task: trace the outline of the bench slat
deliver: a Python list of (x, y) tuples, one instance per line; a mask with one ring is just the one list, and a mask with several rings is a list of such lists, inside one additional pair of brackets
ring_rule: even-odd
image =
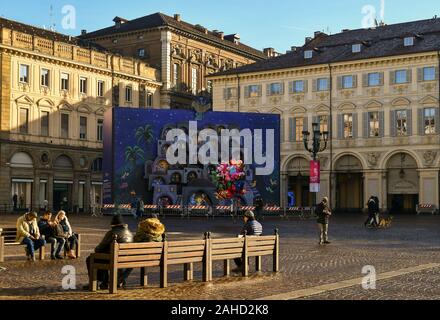
[(130, 256), (118, 257), (118, 262), (133, 262), (152, 261), (160, 261), (162, 255), (160, 254), (158, 255), (148, 255), (134, 256)]
[(168, 253), (168, 259), (175, 259), (184, 258), (199, 257), (203, 257), (204, 255), (204, 251), (194, 251), (196, 252), (192, 252), (174, 253)]
[(130, 256), (141, 255), (154, 254), (158, 254), (162, 253), (163, 248), (154, 248), (152, 249), (137, 249), (123, 250), (119, 252), (119, 256)]
[(168, 242), (168, 246), (169, 248), (174, 247), (194, 246), (196, 246), (204, 245), (206, 241), (202, 240), (190, 240), (188, 241), (178, 241)]
[(5, 246), (18, 246), (23, 244), (16, 242), (5, 242)]
[(152, 267), (156, 267), (160, 266), (160, 261), (148, 261), (143, 262), (130, 262), (120, 263), (116, 266), (118, 266), (118, 269), (131, 268), (135, 268)]
[(269, 250), (271, 251), (262, 251), (250, 252), (249, 251), (248, 256), (252, 257), (259, 256), (273, 255), (274, 254), (274, 250)]
[(150, 242), (148, 243), (129, 243), (119, 244), (119, 249), (120, 251), (134, 249), (144, 249), (161, 248), (163, 247), (163, 243), (159, 242)]
[(232, 253), (239, 253), (243, 252), (243, 247), (239, 247), (241, 248), (224, 249), (213, 249), (212, 252), (213, 255), (227, 254)]
[(248, 249), (249, 252), (262, 251), (274, 250), (275, 248), (275, 244), (271, 245), (250, 247)]
[(213, 239), (212, 242), (213, 246), (214, 244), (229, 243), (235, 243), (239, 242), (244, 243), (244, 238), (237, 238), (238, 237), (234, 238), (218, 239)]
[(235, 243), (219, 244), (213, 244), (212, 247), (213, 250), (220, 249), (227, 249), (238, 248), (242, 248), (244, 244), (243, 242), (239, 243)]
[(191, 263), (201, 262), (203, 261), (203, 257), (198, 257), (194, 258), (187, 258), (167, 260), (167, 264), (170, 265), (182, 264)]
[(254, 242), (269, 241), (275, 241), (276, 239), (276, 237), (274, 236), (265, 236), (255, 237), (251, 236), (246, 239), (250, 242)]
[(240, 253), (238, 254), (231, 254), (217, 255), (213, 255), (212, 258), (213, 261), (227, 260), (231, 259), (240, 258), (242, 257), (242, 254)]
[(186, 252), (197, 251), (201, 251), (205, 250), (205, 245), (199, 245), (201, 246), (196, 246), (180, 247), (176, 247), (168, 248), (168, 253), (175, 253)]

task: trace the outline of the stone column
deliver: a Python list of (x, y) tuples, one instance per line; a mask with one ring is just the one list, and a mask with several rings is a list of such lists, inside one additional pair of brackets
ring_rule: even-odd
[(386, 194), (384, 195), (383, 189), (383, 185), (382, 181), (383, 175), (380, 170), (373, 170), (364, 172), (364, 202), (363, 207), (366, 208), (368, 199), (372, 196), (377, 196), (379, 199), (381, 209), (384, 208), (384, 204), (386, 207)]
[(32, 209), (39, 209), (42, 205), (39, 200), (40, 182), (40, 178), (39, 173), (35, 172), (34, 175), (33, 181), (34, 179), (34, 181), (32, 185)]
[(280, 190), (281, 194), (280, 199), (280, 203), (281, 207), (286, 207), (288, 204), (287, 194), (288, 186), (288, 173), (286, 172), (282, 172), (281, 175), (281, 183)]
[(54, 177), (52, 173), (48, 178), (46, 188), (47, 186), (47, 195), (48, 205), (53, 211), (54, 205), (53, 201), (54, 201), (53, 197), (54, 181)]
[[(317, 196), (316, 200), (318, 204), (324, 197), (330, 197), (330, 172), (328, 171), (322, 171), (321, 174), (320, 192), (318, 194), (317, 192)], [(330, 199), (331, 203), (332, 206), (333, 204), (333, 203)], [(333, 185), (333, 189), (334, 191), (334, 187)]]
[(72, 198), (71, 200), (73, 212), (75, 213), (78, 211), (76, 211), (78, 207), (79, 203), (79, 178), (75, 176), (73, 180), (72, 193)]
[(435, 204), (438, 209), (439, 203), (439, 168), (431, 168), (429, 169), (420, 169), (419, 172), (420, 185), (419, 188), (419, 204)]
[(164, 93), (161, 96), (161, 107), (169, 108), (171, 104), (171, 100), (168, 93), (171, 88), (172, 83), (171, 82), (171, 32), (167, 31), (163, 31), (161, 35), (161, 80), (163, 84), (161, 91)]
[(89, 175), (86, 179), (84, 187), (84, 211), (87, 212), (90, 210), (91, 198), (91, 179)]

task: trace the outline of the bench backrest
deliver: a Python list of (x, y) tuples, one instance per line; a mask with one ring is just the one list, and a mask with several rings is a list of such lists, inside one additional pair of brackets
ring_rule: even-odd
[(202, 262), (205, 256), (206, 240), (192, 240), (190, 241), (175, 241), (167, 243), (166, 254), (166, 259), (165, 263), (169, 265), (181, 264)]
[(240, 258), (242, 257), (244, 246), (244, 238), (239, 238), (235, 238), (217, 239), (212, 239), (211, 253), (212, 261)]
[(246, 239), (247, 255), (251, 257), (260, 256), (272, 255), (276, 249), (277, 236), (262, 236), (260, 237), (247, 237)]
[(155, 267), (160, 266), (163, 250), (164, 242), (151, 242), (149, 243), (142, 243), (114, 244), (114, 252), (117, 263), (119, 268), (125, 268), (148, 267)]
[(17, 229), (15, 228), (1, 228), (3, 229), (0, 236), (5, 238), (5, 243), (15, 243), (16, 241)]

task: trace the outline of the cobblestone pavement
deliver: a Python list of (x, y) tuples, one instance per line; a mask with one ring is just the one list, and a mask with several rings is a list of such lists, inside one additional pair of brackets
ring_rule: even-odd
[[(333, 217), (330, 227), (331, 246), (318, 246), (317, 227), (314, 221), (267, 219), (262, 222), (267, 235), (278, 226), (281, 236), (280, 273), (265, 272), (244, 278), (237, 275), (222, 279), (222, 263), (214, 264), (214, 281), (210, 283), (201, 282), (201, 267), (196, 265), (195, 281), (183, 283), (182, 267), (170, 268), (170, 288), (160, 289), (158, 269), (153, 267), (149, 275), (150, 288), (142, 289), (138, 287), (139, 271), (134, 271), (128, 280), (128, 288), (110, 296), (107, 292), (90, 293), (81, 289), (87, 282), (85, 259), (109, 227), (110, 217), (97, 218), (70, 216), (71, 223), (83, 237), (81, 259), (73, 261), (39, 261), (32, 263), (25, 261), (23, 248), (7, 248), (5, 263), (0, 263), (0, 299), (21, 299), (48, 300), (90, 299), (201, 300), (243, 300), (263, 298), (363, 277), (362, 268), (367, 265), (375, 266), (377, 274), (433, 263), (440, 263), (440, 216), (401, 216), (396, 218), (390, 230), (368, 230), (363, 227), (364, 216), (352, 216), (346, 215)], [(434, 268), (378, 281), (376, 290), (365, 290), (359, 285), (303, 297), (300, 299), (356, 299), (440, 299), (440, 268)], [(202, 239), (204, 231), (212, 231), (214, 237), (237, 235), (242, 223), (226, 219), (191, 219), (167, 218), (162, 221), (166, 224), (169, 240), (186, 239)], [(78, 289), (74, 291), (63, 291), (61, 285), (64, 274), (60, 271), (65, 264), (76, 267)], [(16, 216), (0, 216), (0, 227), (15, 225)], [(271, 271), (271, 259), (266, 257), (263, 261), (263, 270)], [(125, 218), (134, 232), (137, 224), (130, 218)]]

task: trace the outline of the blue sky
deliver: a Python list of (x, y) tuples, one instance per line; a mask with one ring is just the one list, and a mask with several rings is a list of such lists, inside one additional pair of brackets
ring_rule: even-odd
[[(116, 15), (130, 19), (156, 12), (162, 12), (169, 15), (180, 12), (183, 20), (196, 24), (200, 24), (211, 30), (216, 29), (223, 31), (227, 34), (240, 33), (243, 42), (256, 48), (273, 47), (280, 52), (284, 52), (294, 45), (302, 45), (306, 36), (312, 36), (314, 31), (337, 33), (344, 29), (353, 29), (362, 28), (366, 20), (373, 15), (373, 7), (378, 19), (382, 16), (387, 24), (431, 18), (435, 15), (440, 15), (440, 0), (317, 0), (311, 1), (289, 0), (216, 0), (127, 0), (123, 1), (103, 0), (23, 0), (19, 1), (3, 0), (0, 9), (0, 16), (41, 27), (48, 27), (54, 23), (57, 31), (67, 34), (78, 35), (81, 29), (94, 30), (112, 25), (112, 20)], [(76, 29), (62, 29), (63, 16), (62, 9), (67, 5), (73, 5), (76, 13)], [(53, 6), (53, 14), (51, 19), (50, 10)]]

